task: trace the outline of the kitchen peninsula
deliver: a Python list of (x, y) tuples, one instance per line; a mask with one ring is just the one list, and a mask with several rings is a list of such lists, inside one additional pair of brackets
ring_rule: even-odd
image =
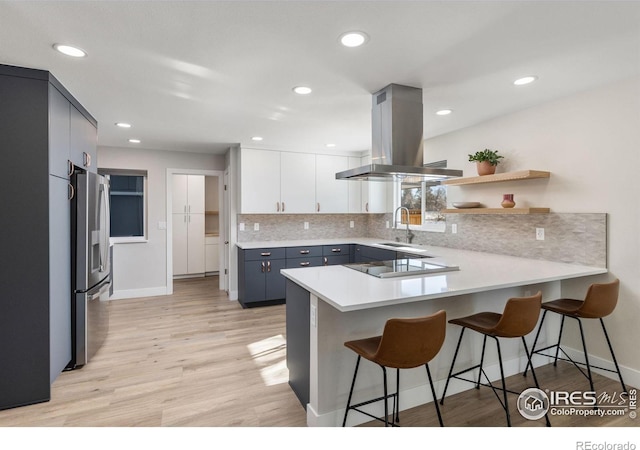
[[(355, 364), (354, 354), (342, 345), (346, 341), (380, 334), (386, 320), (392, 317), (414, 317), (432, 314), (444, 308), (449, 319), (483, 311), (501, 312), (508, 298), (527, 295), (542, 290), (543, 302), (561, 296), (561, 280), (608, 273), (606, 268), (585, 266), (446, 248), (413, 245), (416, 257), (430, 256), (432, 262), (458, 266), (459, 271), (402, 277), (380, 278), (340, 265), (287, 269), (280, 271), (287, 279), (287, 362), (290, 373), (290, 385), (307, 410), (307, 425), (312, 426), (340, 426)], [(400, 409), (406, 409), (431, 401), (423, 371), (418, 368), (403, 372)], [(441, 394), (459, 332), (448, 327), (446, 340), (440, 352), (430, 365), (436, 384), (437, 395)], [(371, 364), (362, 364), (360, 377), (354, 393), (354, 402), (379, 395), (381, 379), (379, 368)], [(507, 340), (503, 346), (506, 376), (522, 372), (526, 361), (519, 340)], [(467, 336), (459, 357), (460, 366), (473, 361), (480, 353), (482, 340), (474, 336)], [(494, 349), (489, 347), (485, 361), (485, 370), (492, 379), (497, 378), (497, 362)], [(452, 380), (449, 390), (452, 394), (470, 388), (466, 383)], [(542, 340), (551, 333), (554, 337), (559, 322), (545, 323)], [(385, 247), (379, 240), (357, 239), (358, 244)], [(354, 415), (348, 424), (353, 425), (370, 419)], [(541, 357), (533, 361), (537, 365), (545, 363)], [(371, 413), (381, 416), (381, 410), (371, 409)]]

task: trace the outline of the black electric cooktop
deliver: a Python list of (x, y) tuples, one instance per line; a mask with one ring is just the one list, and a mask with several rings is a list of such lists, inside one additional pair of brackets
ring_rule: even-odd
[(403, 259), (380, 261), (375, 261), (364, 263), (345, 264), (344, 266), (379, 278), (384, 278), (436, 273), (460, 270), (458, 266), (439, 263), (430, 262), (428, 258), (403, 258)]

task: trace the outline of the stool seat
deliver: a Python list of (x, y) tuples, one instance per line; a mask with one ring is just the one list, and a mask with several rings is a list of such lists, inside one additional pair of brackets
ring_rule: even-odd
[(377, 351), (379, 347), (382, 336), (373, 337), (357, 340), (349, 341), (344, 343), (345, 346), (366, 359), (374, 362), (375, 356)]
[(488, 334), (493, 335), (493, 330), (500, 320), (502, 316), (502, 314), (490, 312), (482, 312), (470, 316), (449, 320), (450, 325), (451, 324), (462, 326), (484, 334)]
[[(355, 352), (358, 356), (342, 426), (346, 425), (347, 417), (350, 410), (354, 410), (378, 420), (384, 421), (386, 426), (390, 425), (388, 418), (387, 400), (391, 397), (394, 401), (393, 411), (395, 423), (399, 421), (399, 415), (400, 369), (408, 369), (421, 366), (425, 366), (440, 425), (443, 426), (431, 375), (428, 364), (439, 352), (444, 342), (446, 330), (446, 312), (442, 310), (432, 315), (418, 318), (393, 318), (386, 321), (382, 335), (344, 342), (344, 346)], [(377, 364), (382, 368), (384, 393), (382, 397), (368, 400), (352, 406), (351, 402), (361, 357)], [(358, 408), (378, 401), (384, 401), (384, 420)], [(386, 368), (395, 368), (397, 375), (396, 394), (388, 394)]]

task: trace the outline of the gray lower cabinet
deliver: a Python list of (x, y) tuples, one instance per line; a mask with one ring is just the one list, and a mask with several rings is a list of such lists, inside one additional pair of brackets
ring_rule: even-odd
[(0, 65), (0, 135), (2, 146), (0, 161), (4, 175), (0, 180), (0, 203), (7, 214), (0, 214), (0, 247), (6, 260), (0, 273), (0, 410), (50, 400), (50, 384), (60, 373), (71, 358), (71, 238), (68, 176), (71, 135), (70, 107), (77, 108), (94, 130), (98, 124), (48, 71)]
[(309, 292), (290, 280), (286, 281), (286, 329), (287, 367), (289, 374), (289, 385), (305, 409), (309, 402), (310, 388), (309, 380), (310, 376), (310, 301)]
[(379, 261), (392, 260), (396, 259), (397, 251), (384, 249), (362, 245), (355, 245), (355, 254), (353, 262), (358, 263), (374, 261)]
[(286, 268), (285, 252), (283, 248), (264, 248), (246, 250), (238, 249), (238, 287), (239, 301), (243, 308), (285, 303), (285, 278), (280, 274), (280, 270)]

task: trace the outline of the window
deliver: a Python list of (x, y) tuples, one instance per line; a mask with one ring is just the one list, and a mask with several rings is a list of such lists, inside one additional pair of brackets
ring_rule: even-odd
[[(446, 187), (437, 182), (429, 182), (417, 180), (411, 181), (406, 180), (397, 184), (399, 193), (396, 197), (396, 206), (406, 207), (409, 211), (409, 215), (408, 219), (410, 228), (426, 231), (433, 231), (444, 232), (446, 228), (445, 216), (440, 211), (446, 208)], [(424, 166), (446, 168), (447, 164), (446, 160), (431, 163)], [(401, 223), (406, 226), (407, 222), (407, 215), (398, 213), (401, 217)]]
[(147, 171), (116, 169), (100, 169), (100, 173), (109, 177), (110, 181), (110, 226), (111, 236), (115, 242), (135, 242), (146, 241), (146, 211)]
[[(400, 198), (400, 206), (406, 207), (409, 211), (409, 225), (421, 230), (430, 231), (439, 231), (444, 232), (446, 226), (445, 217), (440, 211), (446, 208), (446, 187), (438, 184), (426, 182), (419, 183), (401, 183), (400, 189), (401, 193)], [(407, 215), (402, 213), (402, 224), (406, 226), (407, 220)]]

